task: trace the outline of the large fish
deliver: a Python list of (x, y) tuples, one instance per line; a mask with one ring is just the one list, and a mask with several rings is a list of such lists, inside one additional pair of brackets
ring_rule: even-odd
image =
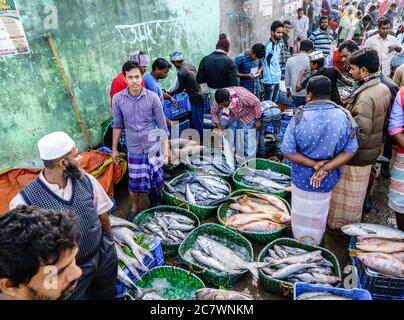
[(345, 296), (338, 295), (327, 292), (317, 292), (313, 291), (311, 292), (306, 292), (301, 294), (297, 296), (297, 300), (353, 300), (352, 298)]
[(109, 215), (109, 217), (110, 223), (112, 228), (117, 227), (125, 227), (132, 228), (138, 230), (140, 230), (139, 226), (131, 222), (121, 218), (115, 216)]
[(230, 169), (234, 171), (236, 169), (235, 158), (235, 153), (228, 138), (224, 135), (223, 138), (223, 150), (226, 161)]
[(297, 263), (295, 264), (289, 265), (286, 267), (282, 269), (278, 270), (272, 274), (272, 277), (280, 280), (288, 278), (290, 276), (300, 272), (306, 269), (316, 267), (316, 264), (311, 264)]
[(195, 292), (197, 300), (253, 300), (252, 296), (248, 294), (243, 293), (235, 291), (232, 291), (220, 289), (203, 288), (201, 289), (200, 289)]
[(244, 176), (243, 175), (242, 180), (251, 186), (257, 187), (258, 188), (262, 188), (266, 189), (270, 191), (281, 191), (285, 190), (285, 186), (276, 182), (269, 180), (266, 178), (258, 176)]
[(260, 221), (253, 221), (247, 224), (243, 225), (237, 227), (237, 229), (242, 231), (259, 232), (271, 232), (276, 231), (282, 228), (283, 228), (283, 226), (267, 220), (264, 220)]
[(249, 223), (259, 221), (263, 221), (267, 220), (267, 221), (271, 222), (278, 227), (283, 227), (278, 223), (279, 219), (276, 219), (273, 214), (265, 213), (254, 213), (246, 214), (240, 213), (242, 214), (236, 214), (226, 219), (226, 224), (232, 226), (238, 227)]
[(313, 283), (330, 284), (335, 284), (341, 281), (339, 277), (317, 273), (304, 273), (302, 274), (297, 274), (293, 276), (303, 282)]
[(323, 259), (321, 250), (317, 250), (304, 254), (292, 256), (289, 256), (285, 258), (274, 261), (272, 265), (285, 264), (305, 263), (309, 263), (321, 260)]
[[(389, 276), (404, 277), (404, 263), (397, 259), (393, 256), (389, 254), (377, 252), (361, 253), (354, 252), (353, 255), (356, 255), (357, 257), (363, 264), (381, 274)], [(352, 255), (352, 252), (349, 254)]]
[(404, 232), (396, 228), (384, 225), (373, 224), (365, 223), (355, 223), (353, 224), (345, 225), (340, 229), (346, 234), (352, 236), (361, 236), (374, 237), (390, 239), (399, 239), (404, 240)]
[(247, 269), (257, 278), (259, 276), (257, 268), (268, 266), (268, 263), (264, 262), (261, 263), (257, 262), (251, 262), (247, 261), (242, 258), (232, 250), (219, 242), (209, 238), (205, 236), (198, 236), (196, 241), (202, 250), (210, 256), (215, 259), (216, 259), (227, 267), (227, 266), (237, 272), (240, 272)]
[(207, 255), (203, 252), (199, 250), (195, 249), (194, 249), (190, 251), (190, 253), (194, 260), (200, 264), (215, 270), (223, 272), (229, 272), (229, 271), (224, 264), (218, 261), (218, 260)]
[(151, 252), (135, 243), (134, 239), (136, 235), (129, 229), (125, 227), (116, 227), (118, 228), (113, 228), (112, 230), (114, 237), (124, 243), (131, 249), (132, 253), (141, 264), (144, 265), (143, 258), (144, 255), (146, 255), (153, 259), (155, 259), (154, 258)]
[(140, 263), (137, 259), (134, 259), (125, 253), (120, 246), (116, 243), (115, 243), (118, 259), (128, 267), (129, 271), (135, 276), (139, 279), (140, 275), (137, 269), (139, 269), (146, 272), (148, 271), (148, 268), (144, 265)]
[(361, 250), (369, 252), (380, 252), (389, 253), (400, 252), (404, 252), (404, 241), (398, 241), (382, 238), (371, 238), (360, 236), (358, 238), (358, 242), (356, 243), (356, 247)]

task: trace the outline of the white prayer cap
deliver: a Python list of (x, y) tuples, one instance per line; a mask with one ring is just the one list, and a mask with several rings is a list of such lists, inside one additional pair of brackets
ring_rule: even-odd
[(318, 60), (322, 58), (324, 58), (323, 52), (321, 51), (315, 51), (309, 54), (309, 61), (313, 61)]
[(75, 145), (75, 142), (71, 139), (69, 135), (64, 132), (54, 132), (47, 135), (43, 137), (38, 141), (37, 145), (39, 152), (40, 158), (43, 160), (53, 160), (61, 157), (65, 155), (71, 151)]

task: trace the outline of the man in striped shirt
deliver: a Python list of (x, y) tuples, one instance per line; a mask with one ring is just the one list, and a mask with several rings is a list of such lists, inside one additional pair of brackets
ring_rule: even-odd
[(327, 57), (330, 53), (331, 48), (331, 44), (333, 40), (333, 32), (329, 27), (329, 18), (326, 16), (322, 16), (320, 19), (320, 25), (319, 29), (315, 30), (310, 37), (310, 40), (312, 40), (314, 44), (314, 50), (323, 52), (324, 57)]

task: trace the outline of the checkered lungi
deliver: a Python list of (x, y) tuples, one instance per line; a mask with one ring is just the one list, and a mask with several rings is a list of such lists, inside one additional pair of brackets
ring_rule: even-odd
[(363, 167), (346, 165), (342, 168), (340, 180), (332, 191), (329, 215), (328, 216), (328, 226), (332, 229), (339, 229), (343, 226), (348, 224), (361, 222), (363, 207), (372, 167), (371, 165)]
[(150, 193), (151, 190), (160, 190), (164, 187), (163, 172), (163, 165), (162, 160), (159, 153), (149, 158), (149, 153), (140, 154), (136, 154), (129, 152), (128, 155), (128, 163), (129, 181), (128, 188), (130, 192), (143, 193)]
[(292, 184), (292, 204), (291, 208), (292, 230), (294, 238), (306, 242), (312, 243), (319, 245), (325, 232), (330, 202), (331, 192), (325, 192), (327, 193), (305, 191), (298, 188)]

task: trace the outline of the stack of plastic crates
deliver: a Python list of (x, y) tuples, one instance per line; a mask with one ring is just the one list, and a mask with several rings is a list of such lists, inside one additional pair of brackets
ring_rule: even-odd
[(163, 105), (164, 112), (167, 118), (171, 120), (174, 120), (178, 118), (191, 111), (191, 106), (190, 102), (189, 97), (186, 93), (181, 93), (179, 94), (173, 96), (173, 97), (177, 102), (177, 106), (174, 105), (171, 101), (167, 100), (164, 101), (164, 107)]

